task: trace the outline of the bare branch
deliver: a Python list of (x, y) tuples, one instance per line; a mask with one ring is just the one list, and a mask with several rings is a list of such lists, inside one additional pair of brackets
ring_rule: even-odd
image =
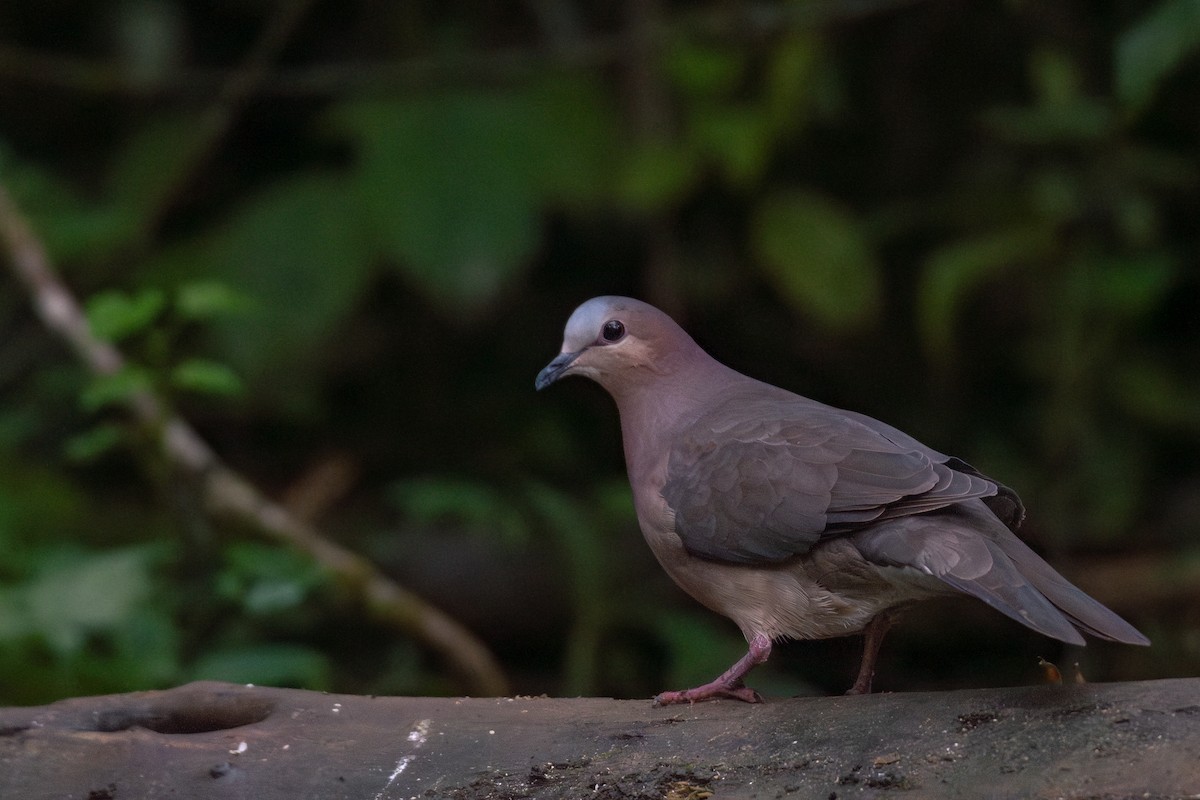
[[(470, 693), (488, 696), (507, 694), (508, 686), (501, 669), (482, 642), (452, 618), (385, 576), (371, 562), (323, 537), (313, 526), (302, 523), (220, 460), (187, 421), (169, 412), (155, 395), (141, 391), (132, 397), (128, 406), (133, 421), (157, 444), (169, 464), (195, 482), (206, 510), (217, 519), (240, 524), (260, 535), (305, 552), (352, 592), (372, 619), (390, 626), (438, 653), (463, 681)], [(5, 187), (0, 184), (0, 238), (16, 277), (25, 287), (46, 327), (66, 341), (79, 359), (95, 374), (106, 375), (119, 371), (126, 363), (117, 348), (93, 335), (82, 309), (51, 265), (45, 249)]]

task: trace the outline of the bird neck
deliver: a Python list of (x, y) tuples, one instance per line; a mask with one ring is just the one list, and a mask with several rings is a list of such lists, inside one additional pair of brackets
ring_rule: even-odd
[(694, 421), (724, 393), (730, 385), (743, 376), (706, 356), (703, 361), (676, 365), (675, 369), (655, 374), (651, 380), (625, 382), (615, 391), (610, 390), (618, 406), (627, 465), (631, 478), (653, 472), (664, 464), (667, 453), (678, 432)]

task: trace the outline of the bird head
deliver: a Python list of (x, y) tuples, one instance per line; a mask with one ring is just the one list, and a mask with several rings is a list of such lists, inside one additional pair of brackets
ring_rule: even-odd
[(692, 339), (667, 315), (646, 303), (626, 297), (602, 296), (586, 301), (573, 312), (566, 324), (561, 352), (537, 376), (535, 385), (538, 391), (569, 375), (580, 375), (594, 380), (615, 396), (670, 372), (682, 356), (699, 350)]

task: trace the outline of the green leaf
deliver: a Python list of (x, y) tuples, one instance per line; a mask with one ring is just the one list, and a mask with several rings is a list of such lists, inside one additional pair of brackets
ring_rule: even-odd
[(223, 302), (214, 284), (228, 287), (233, 297), (246, 297), (243, 314), (213, 317), (207, 327), (217, 339), (223, 362), (253, 384), (252, 390), (259, 399), (271, 398), (295, 406), (312, 394), (304, 382), (316, 367), (335, 329), (364, 291), (374, 266), (361, 225), (361, 211), (346, 183), (338, 176), (316, 172), (301, 173), (264, 190), (236, 210), (221, 228), (186, 249), (168, 253), (169, 262), (158, 269), (175, 275), (182, 285), (208, 284), (207, 288), (180, 291), (191, 312), (206, 312)]
[(218, 588), (221, 596), (240, 603), (247, 612), (254, 615), (276, 614), (300, 606), (315, 589), (327, 581), (328, 575), (323, 568), (307, 556), (292, 550), (270, 545), (251, 542), (230, 544), (224, 551), (225, 565), (218, 577)]
[(1068, 171), (1047, 168), (1040, 170), (1030, 177), (1028, 181), (1029, 202), (1036, 216), (1046, 223), (1063, 224), (1075, 219), (1082, 213), (1088, 200), (1086, 189), (1081, 184), (1080, 176)]
[(220, 650), (205, 655), (198, 660), (193, 669), (193, 680), (210, 680), (303, 688), (311, 690), (326, 690), (330, 687), (332, 670), (328, 658), (316, 650), (305, 646), (289, 644), (259, 644)]
[(166, 305), (166, 296), (162, 291), (155, 289), (143, 289), (132, 295), (118, 290), (109, 290), (90, 296), (85, 305), (86, 315), (91, 329), (96, 336), (110, 342), (118, 342), (130, 336), (147, 331), (159, 317)]
[(247, 612), (254, 615), (268, 615), (280, 613), (300, 606), (308, 595), (308, 587), (294, 581), (278, 580), (261, 580), (249, 586), (242, 599), (243, 605)]
[(821, 90), (829, 90), (819, 82), (833, 72), (833, 66), (822, 64), (822, 49), (818, 38), (808, 33), (792, 33), (779, 40), (772, 47), (765, 84), (766, 109), (776, 130), (793, 131), (803, 126), (809, 117), (809, 109), (821, 99)]
[(523, 268), (539, 242), (541, 223), (540, 195), (536, 167), (541, 162), (525, 125), (532, 108), (528, 98), (519, 94), (446, 93), (395, 101), (360, 102), (339, 108), (332, 116), (337, 126), (350, 133), (358, 151), (355, 185), (376, 235), (404, 273), (422, 293), (454, 315), (477, 311), (491, 301)]
[(155, 552), (149, 547), (136, 547), (88, 556), (46, 571), (35, 579), (26, 589), (31, 628), (37, 630), (55, 650), (64, 653), (78, 650), (89, 632), (110, 629), (122, 624), (147, 597), (151, 587), (149, 563)]
[(745, 53), (735, 48), (679, 39), (668, 48), (665, 59), (666, 72), (673, 84), (686, 94), (695, 97), (714, 97), (727, 95), (737, 87), (745, 70)]
[(701, 149), (717, 164), (730, 184), (735, 187), (748, 187), (759, 179), (771, 154), (771, 132), (764, 114), (751, 107), (720, 106), (715, 108), (698, 109), (693, 120), (692, 129)]
[(177, 290), (175, 300), (175, 310), (184, 319), (201, 321), (229, 314), (246, 312), (252, 305), (251, 300), (224, 282), (200, 280), (183, 284)]
[(321, 567), (310, 557), (294, 550), (274, 545), (254, 542), (238, 542), (230, 545), (224, 550), (224, 557), (229, 568), (236, 572), (247, 576), (294, 580), (314, 585), (321, 580), (324, 573)]
[(135, 394), (154, 389), (154, 384), (150, 371), (135, 365), (127, 365), (116, 373), (95, 378), (85, 387), (80, 397), (80, 404), (84, 411), (93, 412), (105, 407), (126, 402)]
[(172, 369), (170, 377), (171, 384), (178, 389), (213, 395), (235, 396), (242, 393), (244, 389), (243, 383), (234, 371), (224, 364), (204, 359), (195, 358), (182, 362)]
[(641, 144), (633, 148), (621, 162), (617, 191), (620, 204), (647, 213), (667, 209), (679, 203), (683, 197), (701, 179), (701, 160), (693, 148), (682, 147), (667, 141), (655, 141)]
[(65, 454), (68, 459), (81, 463), (92, 461), (107, 453), (123, 442), (125, 436), (124, 431), (120, 426), (108, 422), (94, 427), (83, 433), (70, 438), (65, 445)]
[(1051, 105), (1067, 105), (1075, 101), (1081, 94), (1082, 76), (1078, 67), (1068, 54), (1056, 49), (1038, 48), (1031, 55), (1029, 64), (1032, 82), (1042, 104)]
[(857, 220), (828, 198), (808, 192), (794, 191), (770, 196), (756, 209), (752, 223), (751, 242), (758, 264), (785, 300), (820, 324), (835, 330), (848, 330), (871, 322), (878, 315), (882, 302), (881, 276), (871, 246)]
[(144, 602), (130, 614), (122, 625), (110, 634), (116, 654), (114, 666), (117, 690), (139, 690), (150, 686), (174, 683), (181, 677), (179, 659), (182, 630), (172, 616), (170, 606), (165, 603), (155, 603), (152, 597), (150, 602)]
[(1200, 4), (1194, 0), (1164, 0), (1139, 22), (1121, 36), (1117, 44), (1115, 58), (1116, 99), (1130, 112), (1136, 114), (1149, 105), (1162, 81), (1172, 73), (1186, 60), (1200, 51)]
[(395, 483), (388, 488), (389, 500), (411, 521), (427, 525), (449, 522), (459, 524), (481, 534), (496, 535), (511, 543), (523, 541), (527, 536), (526, 527), (512, 500), (493, 487), (483, 483), (450, 477), (409, 478)]
[(1111, 109), (1104, 103), (1082, 97), (1071, 102), (1025, 107), (1004, 106), (991, 109), (983, 114), (982, 121), (997, 137), (1016, 144), (1031, 146), (1089, 143), (1108, 137), (1113, 133), (1115, 118)]
[(1091, 273), (1098, 300), (1105, 314), (1130, 319), (1141, 319), (1151, 313), (1174, 283), (1177, 272), (1176, 260), (1167, 253), (1147, 253), (1134, 256), (1116, 256), (1100, 259)]
[(942, 363), (954, 358), (954, 331), (956, 318), (969, 293), (988, 281), (1034, 257), (1044, 254), (1053, 243), (1053, 237), (1046, 231), (1036, 228), (1020, 228), (953, 243), (934, 252), (924, 266), (917, 289), (918, 323), (925, 347), (935, 362)]
[(233, 543), (224, 550), (225, 572), (235, 578), (235, 585), (248, 584), (258, 581), (287, 582), (302, 586), (307, 590), (318, 586), (327, 579), (327, 574), (321, 566), (308, 556), (293, 550), (277, 546), (252, 542)]
[[(0, 546), (16, 541), (41, 542), (45, 531), (77, 531), (90, 524), (95, 514), (95, 499), (69, 480), (61, 471), (55, 472), (40, 468), (28, 460), (15, 465), (0, 458)], [(4, 550), (4, 556), (0, 563), (0, 576), (30, 572), (33, 568), (33, 555), (29, 548), (22, 546)]]
[(563, 201), (586, 207), (611, 199), (616, 173), (615, 166), (623, 156), (621, 118), (608, 90), (598, 81), (583, 77), (563, 76), (542, 81), (528, 88), (529, 108), (525, 132), (530, 153), (526, 168), (544, 198), (550, 202)]

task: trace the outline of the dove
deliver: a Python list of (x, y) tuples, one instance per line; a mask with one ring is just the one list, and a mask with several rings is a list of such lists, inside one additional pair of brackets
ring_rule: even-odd
[(775, 641), (806, 640), (863, 634), (865, 648), (850, 694), (870, 693), (880, 644), (899, 611), (923, 599), (957, 593), (973, 597), (1041, 634), (1075, 646), (1086, 644), (1082, 634), (1139, 646), (1150, 641), (1130, 624), (1066, 580), (1015, 534), (1026, 512), (1016, 492), (960, 459), (942, 454), (892, 426), (857, 412), (839, 409), (743, 375), (712, 358), (669, 316), (644, 301), (605, 295), (582, 303), (567, 320), (561, 352), (536, 376), (538, 391), (570, 375), (596, 381), (616, 401), (635, 512), (644, 538), (663, 569), (688, 595), (737, 624), (748, 644), (748, 653), (713, 681), (695, 688), (659, 693), (659, 706), (725, 697), (760, 703), (761, 696), (745, 684), (746, 673), (769, 658)]

